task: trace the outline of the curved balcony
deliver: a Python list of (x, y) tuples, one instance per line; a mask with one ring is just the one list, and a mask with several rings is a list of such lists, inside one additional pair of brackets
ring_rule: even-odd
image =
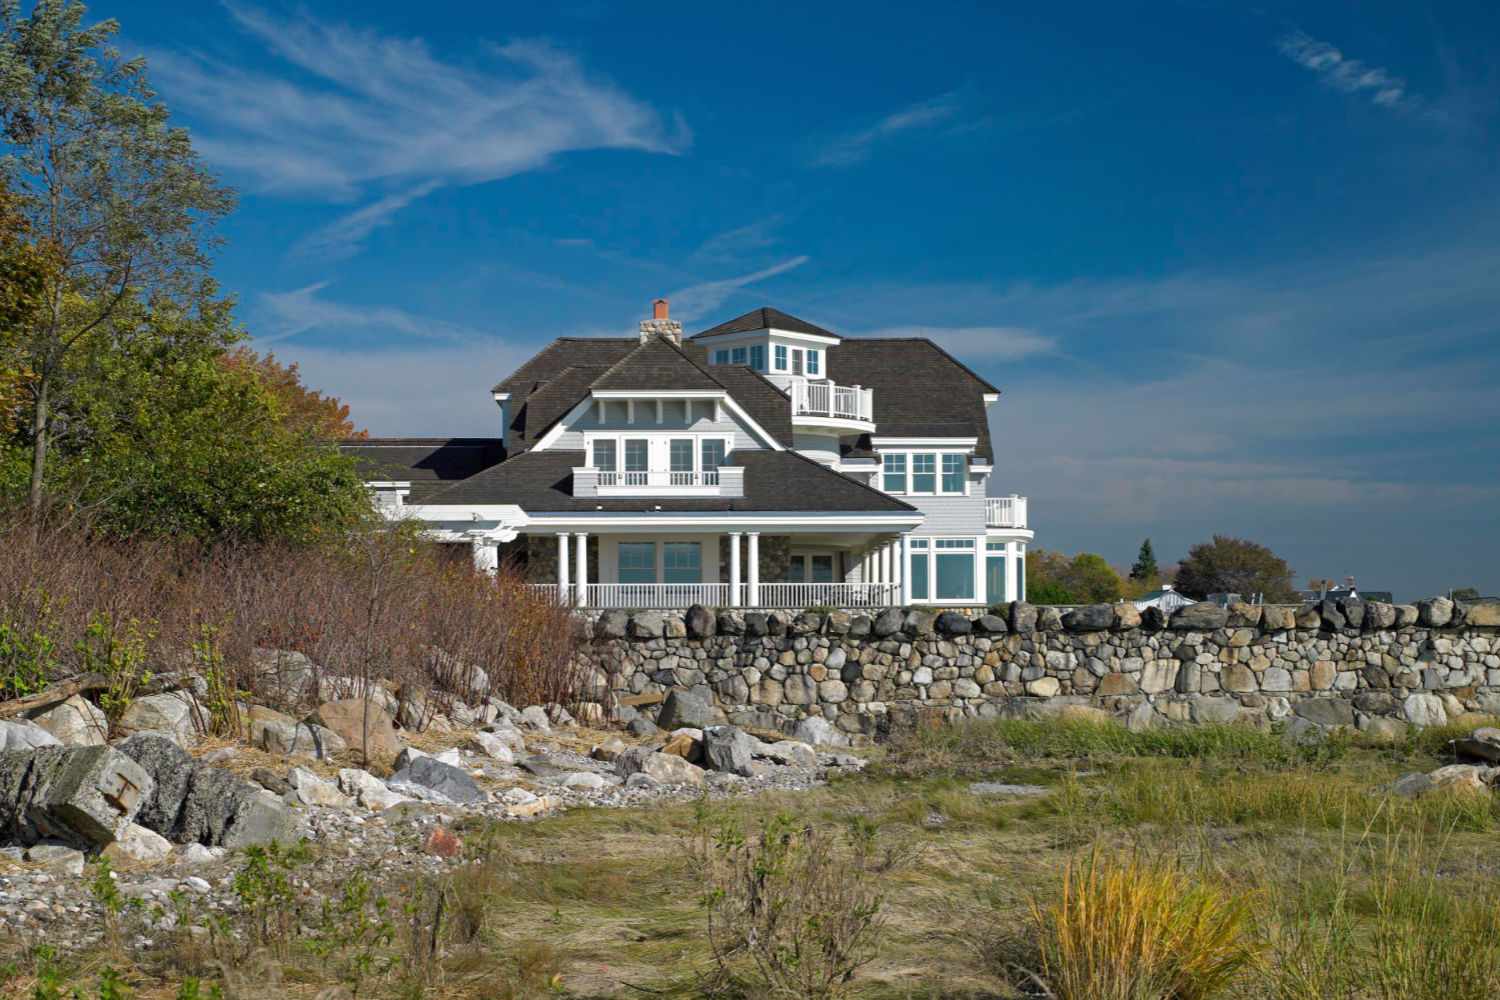
[(790, 383), (791, 410), (794, 424), (800, 427), (832, 429), (836, 432), (854, 432), (865, 433), (874, 431), (873, 390), (857, 386), (842, 386), (830, 381), (815, 381), (797, 380)]

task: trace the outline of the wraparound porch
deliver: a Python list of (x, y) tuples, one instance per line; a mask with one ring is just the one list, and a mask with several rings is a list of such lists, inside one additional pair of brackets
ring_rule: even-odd
[[(901, 603), (900, 585), (893, 583), (805, 583), (769, 582), (758, 585), (758, 599), (752, 601), (747, 585), (743, 584), (736, 590), (732, 584), (585, 584), (582, 605), (591, 608), (680, 610), (697, 604), (709, 607), (736, 607), (775, 610), (799, 610), (817, 605), (846, 609), (871, 609), (895, 606)], [(556, 600), (576, 602), (579, 596), (576, 585), (566, 590), (555, 584), (531, 584), (536, 591)]]

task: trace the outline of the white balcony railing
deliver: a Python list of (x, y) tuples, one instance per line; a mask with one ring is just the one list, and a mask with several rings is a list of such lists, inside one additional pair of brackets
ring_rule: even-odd
[(848, 387), (825, 381), (798, 381), (791, 382), (792, 415), (836, 418), (866, 422), (873, 422), (873, 390), (856, 386)]
[[(740, 584), (738, 605), (731, 601), (732, 585), (723, 583), (671, 584), (666, 583), (612, 584), (587, 584), (585, 606), (597, 608), (681, 610), (698, 603), (707, 607), (731, 607), (795, 610), (822, 605), (843, 609), (884, 608), (900, 604), (900, 586), (892, 583), (792, 583), (775, 582), (758, 584), (759, 600), (751, 604), (749, 584)], [(532, 590), (554, 600), (558, 599), (558, 584), (534, 584)], [(577, 602), (577, 586), (569, 585), (561, 601), (570, 604)]]
[(739, 497), (744, 495), (744, 468), (739, 466), (723, 466), (718, 469), (699, 471), (643, 470), (601, 470), (591, 467), (577, 467), (573, 469), (573, 492), (575, 497), (620, 496), (706, 496)]
[(1027, 528), (1027, 497), (1012, 495), (1007, 497), (987, 498), (986, 521), (987, 527), (1011, 528)]
[(659, 470), (647, 471), (610, 471), (600, 470), (597, 474), (597, 484), (600, 488), (619, 487), (658, 487), (669, 486), (678, 487), (717, 486), (721, 483), (718, 470), (700, 472)]

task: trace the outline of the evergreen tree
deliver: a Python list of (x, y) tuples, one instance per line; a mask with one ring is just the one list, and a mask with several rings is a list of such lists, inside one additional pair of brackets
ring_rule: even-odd
[(1143, 582), (1159, 578), (1159, 569), (1155, 558), (1151, 540), (1147, 537), (1140, 546), (1137, 558), (1130, 571), (1129, 578), (1133, 580)]

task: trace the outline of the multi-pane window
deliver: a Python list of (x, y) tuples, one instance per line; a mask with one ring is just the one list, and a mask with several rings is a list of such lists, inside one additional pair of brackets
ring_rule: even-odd
[(715, 351), (714, 358), (714, 363), (718, 365), (728, 364), (730, 360), (730, 352), (726, 349), (720, 349)]
[(1006, 542), (987, 542), (986, 547), (986, 600), (992, 602), (1012, 599), (1006, 594), (1005, 581)]
[(756, 371), (760, 372), (765, 370), (765, 345), (752, 345), (749, 350), (750, 366)]
[(961, 454), (945, 453), (942, 457), (942, 469), (943, 473), (942, 488), (944, 493), (964, 493), (966, 485), (966, 461), (965, 456)]
[(882, 456), (883, 470), (883, 482), (885, 491), (889, 493), (906, 493), (906, 455), (899, 453), (887, 453)]
[(808, 350), (806, 353), (806, 370), (809, 375), (815, 375), (819, 374), (820, 368), (820, 362), (819, 351), (815, 350)]
[(696, 542), (665, 542), (663, 546), (663, 583), (698, 583), (702, 581), (701, 543)]
[(804, 353), (801, 349), (793, 349), (791, 352), (792, 366), (791, 370), (793, 375), (802, 375), (804, 371), (803, 363)]
[(625, 472), (646, 472), (649, 467), (649, 442), (645, 439), (625, 439), (624, 444), (624, 450)]
[(669, 470), (674, 473), (692, 473), (694, 466), (694, 441), (690, 439), (672, 439), (669, 443)]
[(613, 439), (598, 439), (593, 442), (593, 467), (604, 472), (615, 472), (617, 468), (617, 442)]
[(656, 583), (655, 542), (621, 542), (618, 546), (618, 578), (620, 583), (627, 584)]
[(970, 539), (940, 539), (934, 541), (936, 551), (935, 555), (936, 599), (941, 600), (974, 600), (974, 541)]
[(737, 347), (732, 349), (732, 363), (738, 365), (743, 365), (747, 363), (748, 353), (746, 347)]
[(774, 352), (775, 370), (779, 371), (783, 371), (787, 370), (788, 364), (788, 349), (786, 345), (775, 345)]
[(725, 442), (721, 439), (703, 439), (701, 443), (701, 463), (702, 469), (705, 473), (716, 472), (723, 462), (725, 455)]
[(936, 492), (936, 455), (932, 453), (918, 453), (912, 455), (912, 479), (911, 492), (919, 494), (931, 494)]

